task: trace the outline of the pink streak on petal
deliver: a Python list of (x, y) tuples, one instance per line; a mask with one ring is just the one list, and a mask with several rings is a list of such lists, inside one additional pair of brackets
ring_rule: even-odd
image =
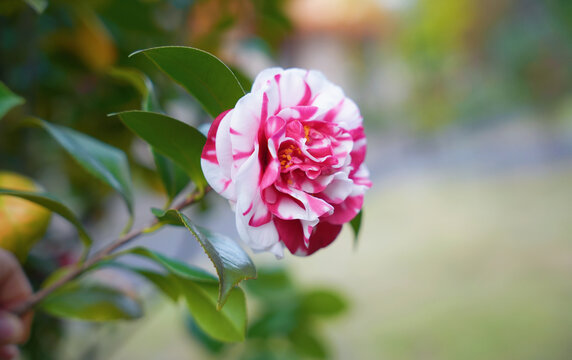
[(218, 160), (216, 156), (216, 136), (220, 123), (225, 116), (230, 110), (227, 110), (216, 117), (211, 126), (207, 135), (207, 140), (202, 152), (201, 158), (218, 165)]
[(299, 102), (298, 105), (300, 106), (304, 105), (308, 105), (310, 102), (312, 94), (310, 87), (306, 81), (304, 81), (305, 87), (305, 91), (303, 96)]
[(227, 190), (229, 186), (232, 182), (232, 180), (228, 179), (229, 180), (225, 180), (224, 183), (221, 193), (223, 193)]
[(266, 224), (272, 220), (272, 215), (267, 209), (262, 215), (258, 214), (253, 215), (251, 219), (249, 221), (249, 226), (258, 227), (263, 225)]
[(334, 120), (341, 110), (344, 102), (344, 99), (342, 99), (338, 104), (337, 106), (328, 111), (324, 117), (323, 121), (326, 122), (331, 122)]
[(249, 207), (243, 212), (243, 216), (245, 216), (251, 211), (253, 207), (253, 203), (250, 203)]
[(280, 181), (275, 184), (277, 191), (277, 200), (274, 204), (267, 203), (268, 207), (274, 215), (283, 219), (301, 219), (310, 221), (316, 219), (321, 216), (329, 213), (333, 211), (334, 207), (323, 200), (304, 192), (291, 187), (287, 184), (281, 184)]
[(328, 222), (335, 224), (342, 224), (346, 223), (350, 221), (355, 217), (362, 207), (363, 203), (363, 195), (359, 195), (357, 196), (352, 196), (348, 197), (345, 201), (339, 204), (334, 204), (334, 213), (326, 218)]
[(268, 165), (262, 177), (262, 179), (260, 183), (260, 188), (261, 190), (267, 188), (273, 184), (274, 184), (280, 174), (280, 164), (278, 160), (276, 159), (272, 159), (272, 160)]
[(261, 110), (261, 115), (260, 119), (261, 123), (265, 122), (268, 116), (268, 103), (269, 101), (267, 93), (263, 93), (263, 98)]
[(267, 139), (271, 138), (277, 134), (279, 134), (284, 129), (286, 122), (281, 118), (277, 116), (272, 116), (267, 119), (265, 129), (265, 134)]
[(302, 224), (303, 226), (304, 240), (304, 244), (306, 248), (308, 248), (310, 243), (310, 238), (312, 234), (314, 227), (315, 226), (309, 225), (304, 226), (304, 224)]
[(299, 112), (300, 116), (299, 118), (303, 120), (307, 120), (313, 118), (311, 117), (315, 115), (319, 108), (314, 106), (295, 106), (290, 108), (293, 109)]
[(238, 160), (246, 158), (253, 154), (251, 153), (253, 152), (242, 152), (238, 151), (235, 153), (233, 153), (233, 160)]

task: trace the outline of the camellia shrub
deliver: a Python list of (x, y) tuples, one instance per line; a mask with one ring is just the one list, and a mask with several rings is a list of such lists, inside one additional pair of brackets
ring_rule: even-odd
[[(236, 241), (197, 225), (181, 211), (197, 203), (212, 189), (228, 200), (236, 216), (236, 224), (241, 240), (256, 252), (269, 251), (282, 258), (285, 249), (296, 255), (309, 255), (333, 242), (344, 224), (349, 223), (358, 237), (364, 193), (371, 185), (364, 162), (366, 142), (360, 113), (355, 103), (320, 73), (312, 70), (271, 68), (260, 73), (248, 94), (227, 65), (209, 53), (189, 47), (160, 47), (135, 52), (133, 56), (148, 58), (159, 69), (189, 92), (214, 119), (207, 136), (197, 129), (162, 113), (154, 103), (151, 82), (136, 69), (117, 69), (117, 74), (131, 82), (141, 93), (142, 109), (111, 114), (149, 145), (168, 200), (164, 207), (151, 209), (153, 220), (144, 228), (132, 229), (135, 200), (127, 156), (120, 150), (75, 130), (32, 117), (22, 120), (22, 124), (42, 129), (70, 155), (80, 167), (121, 195), (130, 218), (121, 235), (101, 249), (92, 250), (92, 238), (82, 223), (66, 205), (49, 193), (40, 190), (31, 180), (4, 173), (0, 176), (0, 246), (16, 253), (23, 261), (29, 249), (45, 230), (51, 213), (57, 214), (75, 227), (85, 249), (79, 260), (54, 272), (34, 295), (11, 311), (21, 315), (34, 308), (59, 317), (96, 321), (137, 318), (142, 315), (141, 304), (128, 294), (88, 279), (85, 275), (103, 267), (118, 267), (144, 277), (174, 301), (185, 300), (193, 320), (200, 331), (220, 342), (244, 341), (247, 324), (245, 295), (239, 284), (244, 280), (257, 278), (254, 262)], [(216, 269), (216, 275), (142, 246), (122, 247), (165, 226), (182, 226), (198, 241)], [(331, 311), (313, 305), (317, 298), (331, 299), (329, 294), (316, 293), (308, 295), (292, 295), (289, 302), (318, 313)], [(24, 101), (0, 83), (0, 116)], [(117, 260), (128, 253), (158, 264), (164, 271), (133, 267)], [(30, 221), (35, 222), (34, 231), (20, 232), (20, 238), (11, 238), (3, 232), (8, 227), (28, 226)], [(266, 280), (254, 292), (271, 297), (273, 282)], [(262, 336), (270, 325), (261, 320), (252, 333)], [(299, 336), (293, 327), (289, 332), (294, 340), (307, 342), (309, 338)], [(5, 214), (17, 215), (7, 224)], [(342, 306), (335, 299), (333, 313)], [(273, 308), (266, 311), (273, 316)]]

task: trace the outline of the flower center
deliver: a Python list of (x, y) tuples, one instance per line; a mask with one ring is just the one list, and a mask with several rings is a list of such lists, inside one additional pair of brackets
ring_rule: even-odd
[(297, 156), (301, 154), (300, 150), (297, 146), (293, 144), (290, 144), (280, 150), (278, 155), (282, 169), (287, 169), (293, 165), (292, 158), (293, 160), (293, 156)]

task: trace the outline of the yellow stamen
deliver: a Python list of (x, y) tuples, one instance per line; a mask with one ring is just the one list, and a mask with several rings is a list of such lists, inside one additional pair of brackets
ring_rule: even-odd
[(292, 163), (293, 155), (295, 154), (299, 155), (301, 153), (300, 149), (296, 146), (292, 144), (289, 145), (289, 146), (281, 150), (279, 156), (280, 163), (282, 168), (287, 169), (293, 165)]

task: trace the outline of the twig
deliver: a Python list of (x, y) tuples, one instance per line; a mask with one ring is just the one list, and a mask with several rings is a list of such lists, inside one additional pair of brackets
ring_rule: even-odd
[[(28, 312), (45, 298), (56, 290), (83, 274), (87, 270), (114, 252), (114, 251), (130, 242), (158, 224), (158, 220), (154, 219), (148, 226), (141, 229), (132, 231), (112, 242), (101, 250), (97, 252), (80, 265), (76, 267), (48, 286), (31, 295), (27, 300), (19, 304), (10, 311), (17, 315), (22, 316)], [(172, 209), (181, 210), (200, 200), (211, 188), (208, 188), (203, 191), (196, 191), (192, 193)]]

